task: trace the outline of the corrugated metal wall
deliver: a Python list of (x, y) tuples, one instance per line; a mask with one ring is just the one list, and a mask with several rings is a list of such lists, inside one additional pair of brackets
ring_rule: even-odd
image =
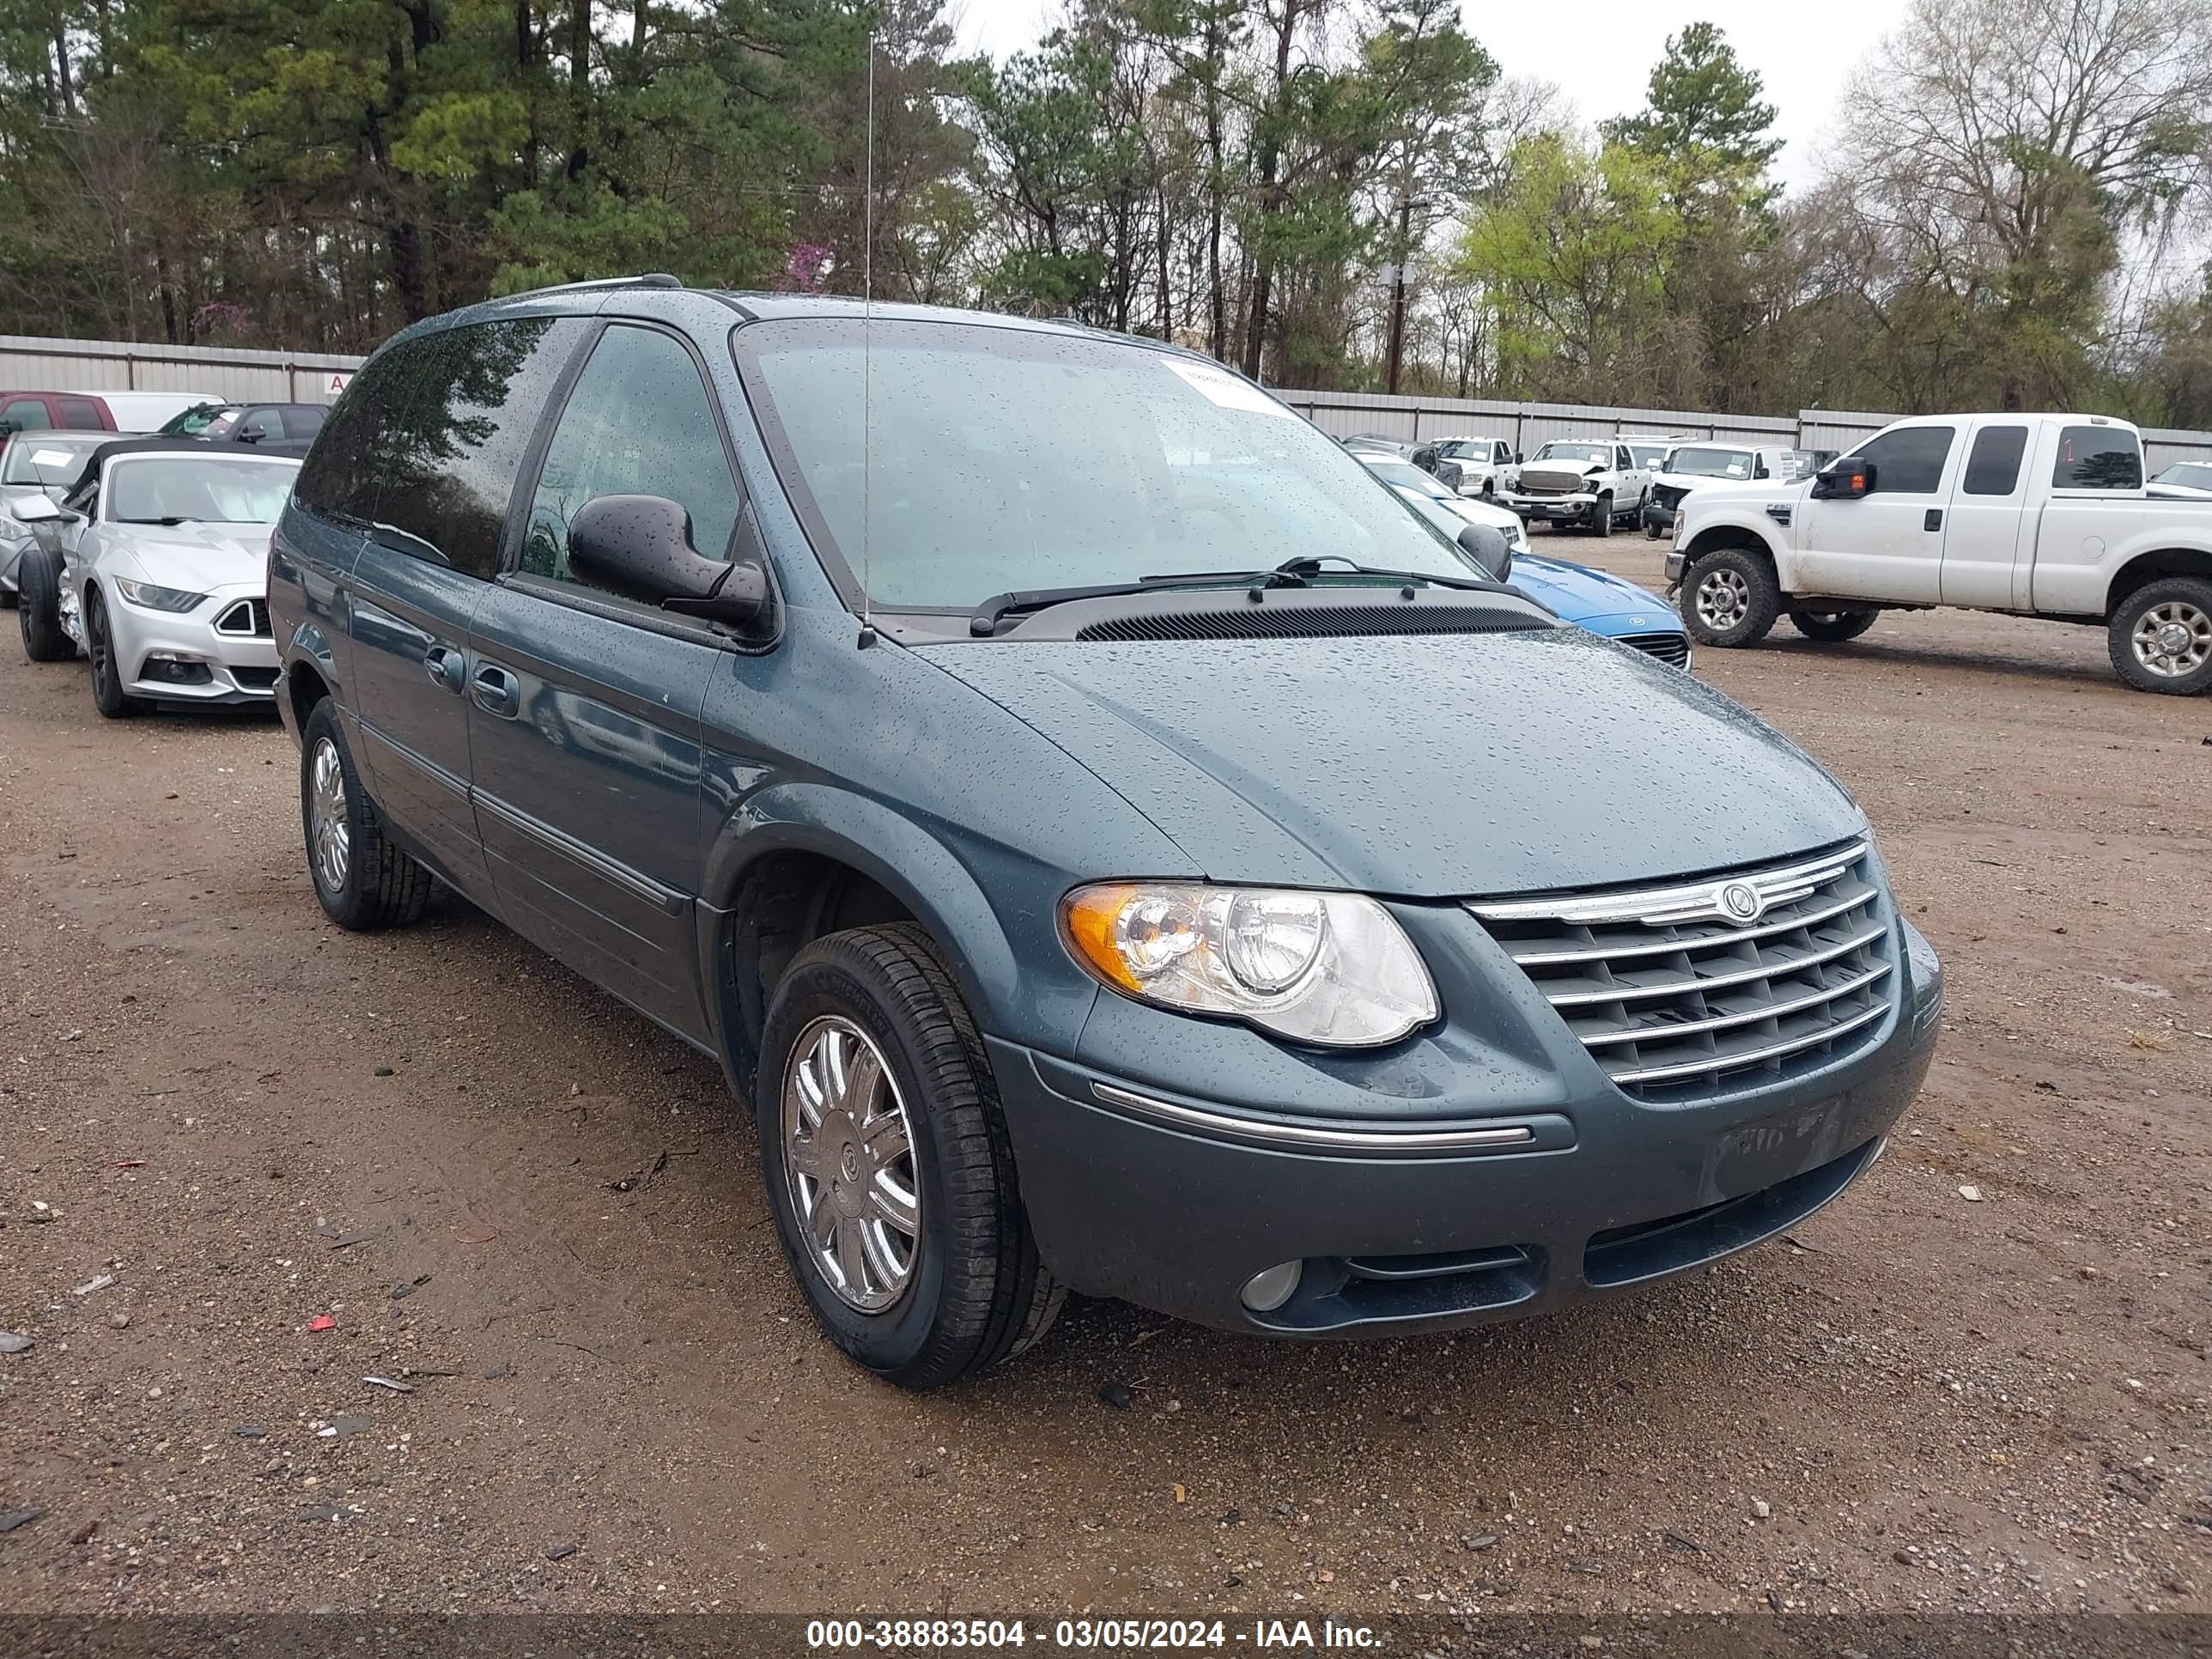
[(330, 403), (362, 359), (355, 356), (0, 336), (0, 390), (148, 391), (202, 393), (214, 398)]

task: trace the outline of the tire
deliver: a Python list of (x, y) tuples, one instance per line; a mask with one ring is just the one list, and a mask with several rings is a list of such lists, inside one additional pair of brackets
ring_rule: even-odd
[(1867, 633), (1879, 618), (1879, 609), (1863, 608), (1820, 611), (1794, 609), (1786, 613), (1795, 629), (1809, 640), (1837, 644), (1852, 640)]
[(19, 629), (26, 657), (32, 662), (64, 661), (76, 656), (76, 646), (61, 627), (59, 616), (60, 559), (57, 552), (34, 546), (22, 553), (17, 574), (20, 588)]
[(1657, 540), (1660, 534), (1659, 526), (1647, 519), (1643, 525), (1646, 540)]
[(2212, 580), (2191, 576), (2156, 580), (2133, 592), (2115, 608), (2108, 624), (2109, 650), (2114, 668), (2122, 681), (2140, 690), (2170, 696), (2192, 696), (2212, 690)]
[(1589, 532), (1600, 538), (1608, 538), (1613, 534), (1614, 506), (1611, 495), (1600, 495), (1594, 505), (1589, 526)]
[(329, 918), (348, 932), (368, 932), (408, 925), (420, 918), (434, 889), (434, 878), (428, 869), (390, 841), (382, 830), (380, 815), (361, 781), (333, 702), (327, 697), (317, 704), (303, 726), (300, 778), (302, 826), (308, 866), (319, 901)]
[[(899, 1386), (921, 1391), (950, 1385), (1018, 1355), (1048, 1329), (1066, 1297), (1040, 1260), (1019, 1200), (1009, 1139), (981, 1038), (930, 939), (918, 927), (898, 923), (851, 930), (818, 939), (799, 954), (776, 988), (763, 1034), (756, 1110), (763, 1180), (787, 1262), (823, 1333), (855, 1361)], [(830, 1079), (841, 1074), (867, 1096), (850, 1109)], [(826, 1218), (820, 1247), (803, 1212)], [(861, 1133), (860, 1123), (883, 1123), (881, 1137)]]
[(112, 720), (127, 719), (146, 712), (151, 706), (149, 700), (126, 693), (112, 644), (112, 635), (104, 599), (97, 588), (88, 586), (83, 596), (83, 620), (91, 664), (91, 688), (96, 708), (104, 717)]
[(1680, 611), (1686, 629), (1698, 643), (1721, 649), (1755, 645), (1771, 631), (1779, 614), (1781, 597), (1774, 574), (1763, 558), (1741, 547), (1724, 547), (1698, 556), (1687, 568), (1681, 587)]

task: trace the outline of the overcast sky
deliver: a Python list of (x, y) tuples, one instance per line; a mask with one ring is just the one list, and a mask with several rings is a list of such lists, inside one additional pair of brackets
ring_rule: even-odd
[[(1464, 24), (1510, 74), (1562, 83), (1586, 123), (1632, 111), (1642, 105), (1650, 64), (1662, 53), (1667, 35), (1700, 18), (1717, 24), (1747, 64), (1764, 77), (1766, 98), (1778, 107), (1777, 134), (1786, 141), (1777, 173), (1794, 186), (1820, 174), (1820, 138), (1835, 112), (1855, 56), (1836, 47), (1835, 35), (1856, 35), (1869, 44), (1901, 22), (1910, 0), (1863, 0), (1848, 10), (1849, 28), (1823, 27), (1810, 9), (1790, 0), (1694, 0), (1687, 6), (1625, 0), (1578, 0), (1568, 8), (1547, 8), (1521, 0), (1515, 5), (1470, 5), (1462, 0)], [(1062, 10), (1061, 0), (956, 0), (963, 47), (1002, 57), (1032, 43)]]

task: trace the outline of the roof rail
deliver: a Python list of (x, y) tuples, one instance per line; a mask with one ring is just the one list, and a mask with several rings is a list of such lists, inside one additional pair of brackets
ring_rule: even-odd
[(684, 285), (678, 277), (666, 272), (652, 272), (548, 285), (538, 292), (567, 291), (608, 287), (641, 286), (665, 289), (681, 289)]

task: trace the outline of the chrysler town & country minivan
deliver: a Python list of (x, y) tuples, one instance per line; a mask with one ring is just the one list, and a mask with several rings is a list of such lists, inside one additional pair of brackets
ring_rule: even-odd
[(270, 594), (315, 890), (343, 927), (405, 923), (441, 881), (721, 1065), (756, 1119), (764, 1188), (789, 1264), (824, 1331), (857, 1361), (908, 1387), (951, 1382), (1040, 1335), (1071, 1288), (1246, 1334), (1312, 1338), (1401, 1334), (1527, 1314), (1705, 1264), (1790, 1227), (1865, 1171), (1929, 1064), (1942, 992), (1936, 957), (1894, 905), (1866, 817), (1815, 763), (1724, 696), (1638, 652), (1558, 623), (1358, 465), (1263, 390), (1198, 356), (1067, 325), (810, 296), (710, 294), (649, 277), (503, 299), (416, 325), (376, 352), (333, 410), (272, 542)]

